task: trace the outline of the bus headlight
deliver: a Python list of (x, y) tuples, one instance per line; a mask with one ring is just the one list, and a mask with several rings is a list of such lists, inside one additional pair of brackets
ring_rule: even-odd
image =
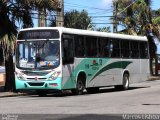
[(54, 80), (59, 76), (61, 72), (55, 72), (47, 79), (50, 80)]
[(15, 74), (19, 80), (25, 80), (25, 78), (24, 78), (22, 73), (15, 72)]

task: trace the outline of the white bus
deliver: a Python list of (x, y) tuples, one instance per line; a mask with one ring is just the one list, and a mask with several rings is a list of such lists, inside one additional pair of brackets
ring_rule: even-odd
[(89, 92), (93, 92), (98, 91), (100, 87), (111, 86), (115, 86), (116, 89), (123, 89), (125, 90), (129, 88), (129, 84), (143, 81), (148, 79), (149, 75), (149, 52), (147, 38), (145, 37), (126, 35), (112, 33), (108, 33), (75, 29), (59, 27), (45, 27), (41, 28), (30, 28), (24, 29), (19, 31), (17, 39), (16, 51), (15, 76), (16, 90), (34, 90), (40, 95), (46, 95), (48, 91), (53, 90), (71, 90), (75, 94), (83, 94), (84, 88)]

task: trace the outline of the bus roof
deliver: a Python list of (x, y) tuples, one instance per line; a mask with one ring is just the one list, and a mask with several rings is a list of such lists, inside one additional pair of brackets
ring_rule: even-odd
[(71, 28), (59, 27), (37, 27), (33, 28), (26, 28), (19, 31), (19, 32), (21, 31), (36, 30), (40, 30), (44, 29), (42, 30), (46, 29), (50, 30), (55, 29), (59, 30), (61, 33), (72, 34), (78, 35), (93, 36), (105, 37), (114, 38), (124, 39), (137, 40), (147, 41), (147, 37), (146, 36), (142, 36), (128, 35), (124, 34), (112, 33), (103, 32), (95, 31), (86, 30), (76, 29)]

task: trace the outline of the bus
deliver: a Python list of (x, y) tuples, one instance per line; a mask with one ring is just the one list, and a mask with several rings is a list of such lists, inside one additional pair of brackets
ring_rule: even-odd
[(17, 90), (35, 90), (38, 95), (46, 95), (49, 91), (56, 92), (56, 91), (71, 90), (72, 93), (78, 95), (83, 94), (85, 90), (90, 93), (98, 91), (102, 87), (112, 86), (119, 90), (125, 90), (129, 89), (129, 84), (140, 82), (148, 79), (150, 74), (149, 69), (149, 51), (147, 39), (145, 36), (135, 36), (112, 33), (99, 32), (95, 31), (82, 30), (69, 28), (59, 27), (40, 27), (38, 28), (28, 28), (20, 30), (18, 34), (16, 43), (15, 68), (15, 82)]

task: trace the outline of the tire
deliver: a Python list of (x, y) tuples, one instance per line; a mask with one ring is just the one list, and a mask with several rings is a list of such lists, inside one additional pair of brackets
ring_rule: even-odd
[(77, 81), (76, 88), (77, 89), (73, 89), (71, 90), (74, 95), (82, 95), (85, 88), (84, 82), (81, 80), (84, 78), (80, 77), (79, 77)]
[(123, 76), (123, 90), (128, 90), (129, 88), (129, 76), (126, 72)]
[(47, 91), (43, 90), (37, 90), (36, 92), (40, 97), (44, 97), (47, 96)]
[(123, 78), (122, 85), (116, 85), (115, 88), (117, 90), (128, 90), (129, 88), (129, 74), (125, 73), (124, 72)]

